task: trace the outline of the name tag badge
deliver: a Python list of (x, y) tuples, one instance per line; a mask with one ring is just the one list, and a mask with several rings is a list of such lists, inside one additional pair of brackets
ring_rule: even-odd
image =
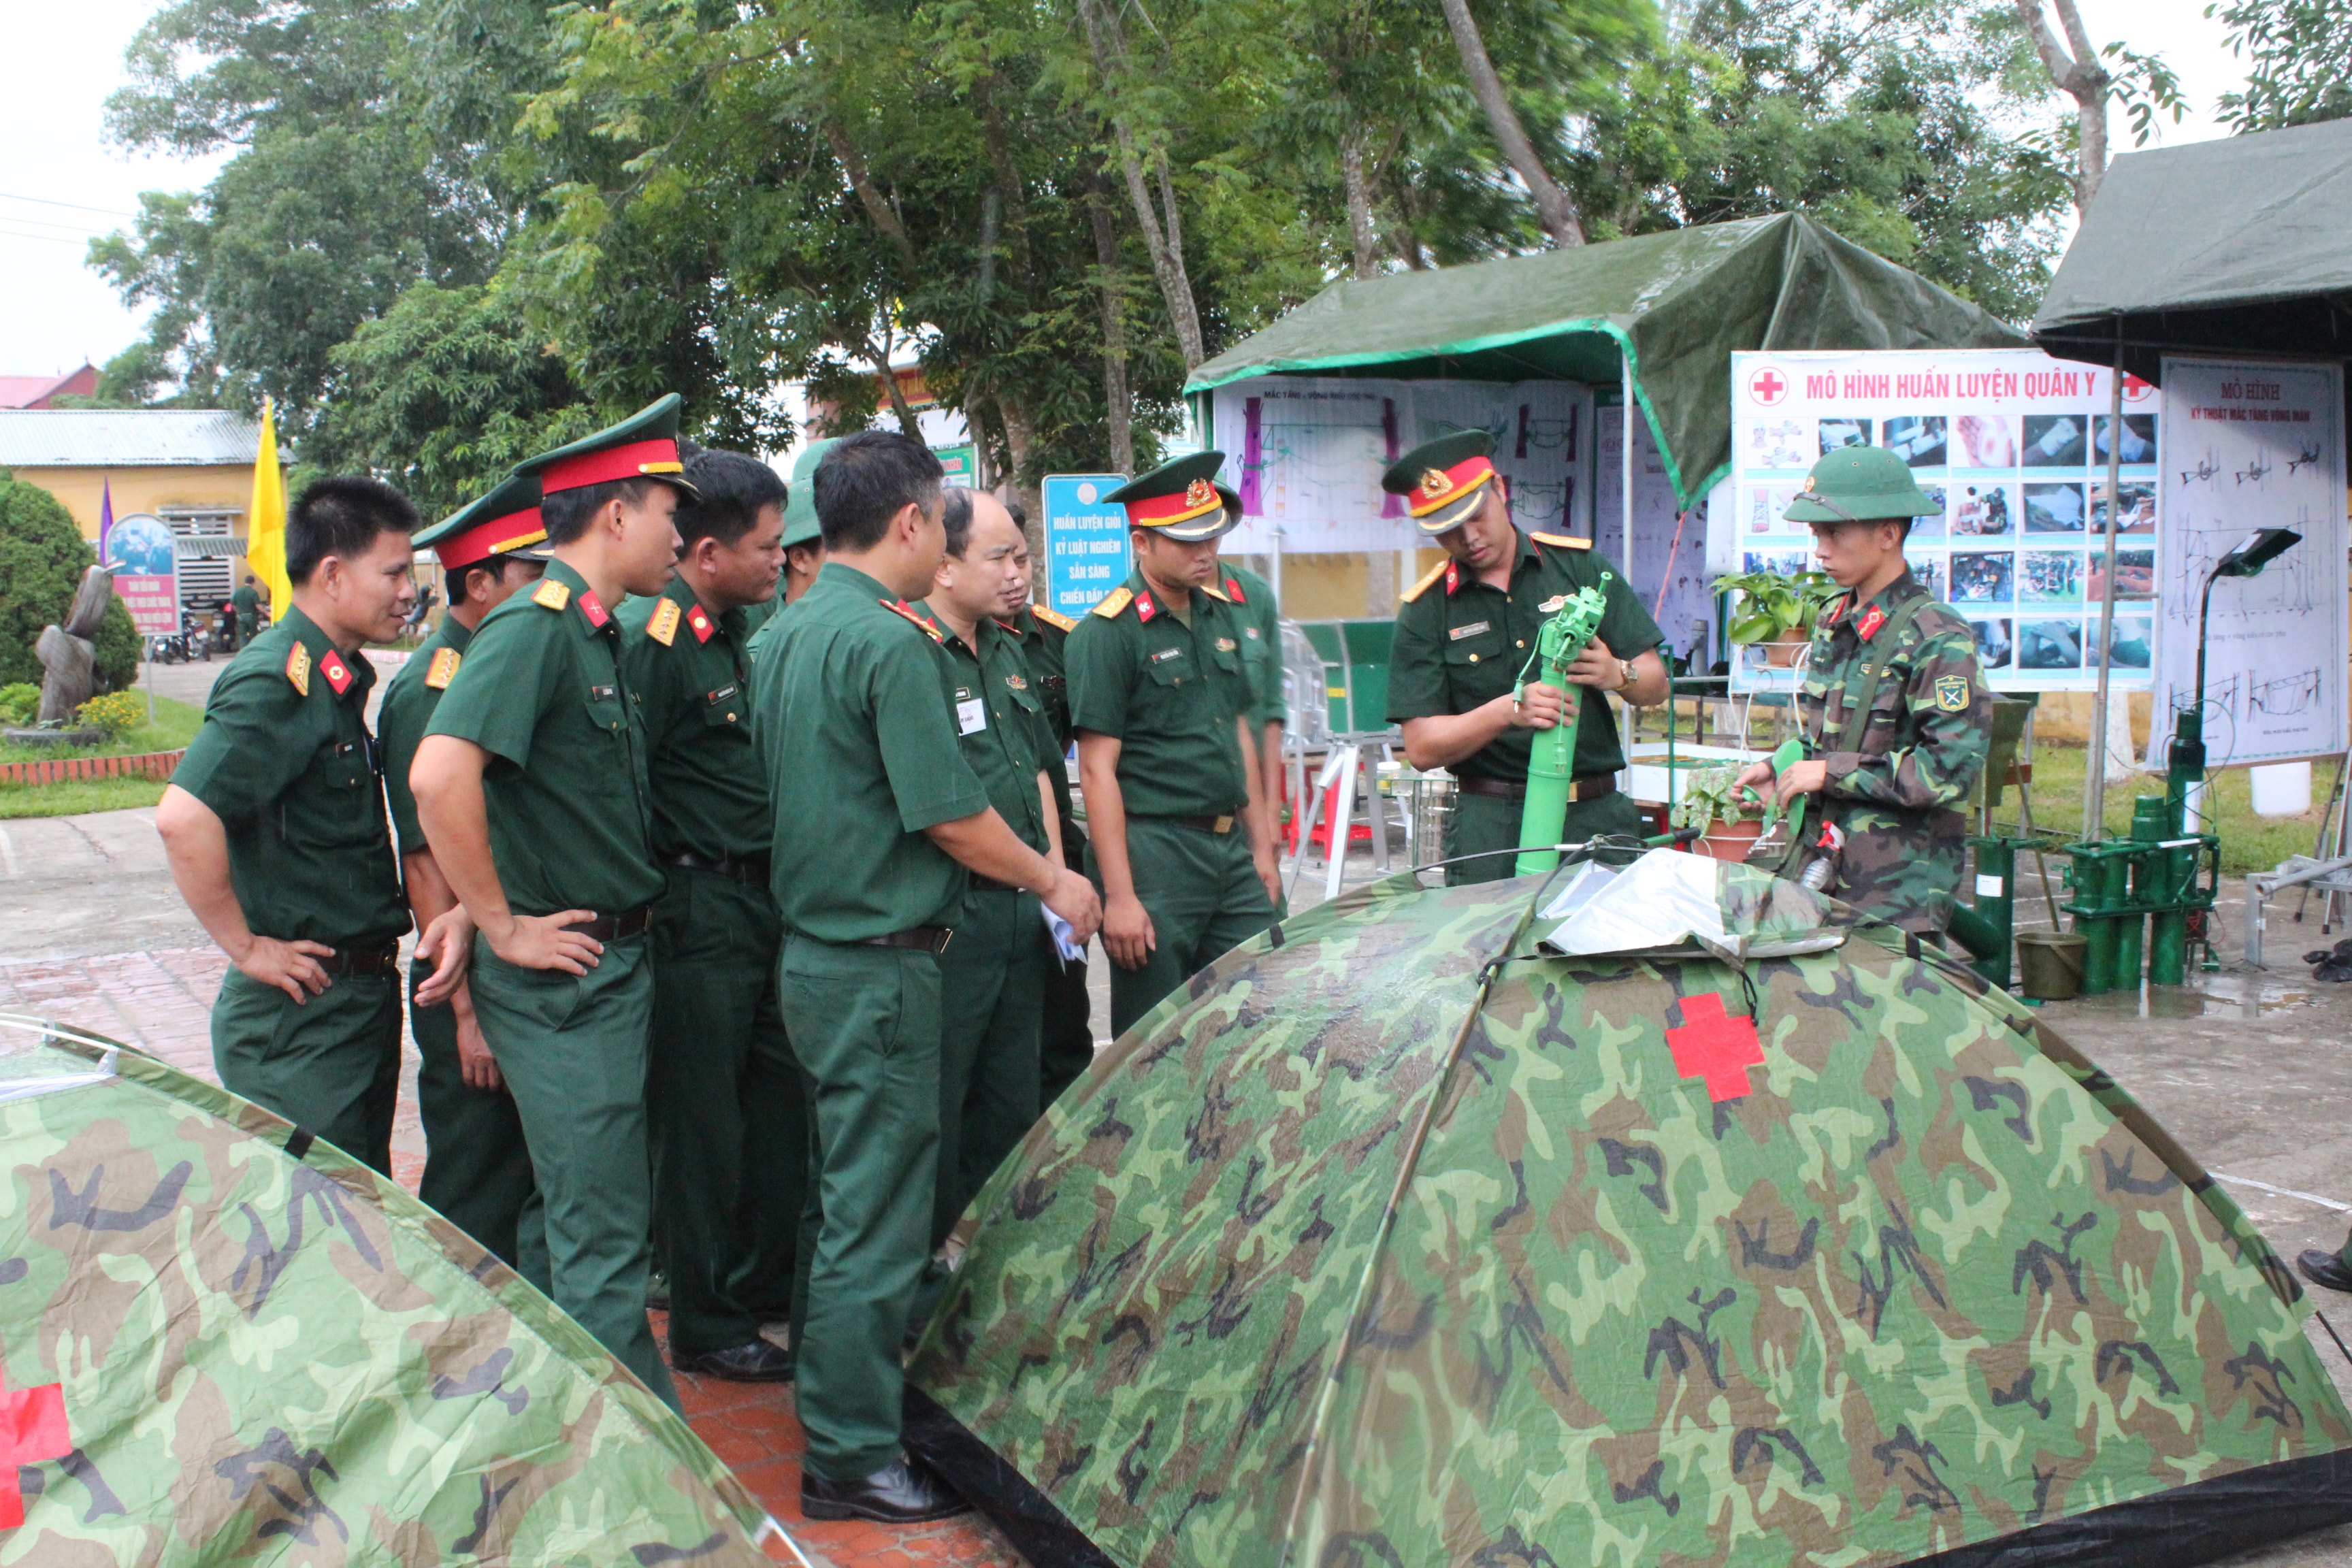
[(1155, 665), (1183, 657), (1184, 650), (1181, 648), (1167, 648), (1151, 653), (1150, 657), (1151, 662)]
[(592, 685), (590, 691), (591, 700), (616, 700), (619, 695), (617, 687), (611, 685)]
[(968, 735), (984, 730), (986, 726), (986, 711), (984, 700), (974, 698), (956, 702), (960, 735)]
[(1491, 621), (1481, 621), (1450, 628), (1448, 635), (1451, 640), (1458, 640), (1484, 633), (1491, 629)]

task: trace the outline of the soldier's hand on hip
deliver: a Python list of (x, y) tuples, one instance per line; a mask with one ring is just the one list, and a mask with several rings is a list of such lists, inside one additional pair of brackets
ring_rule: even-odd
[(239, 971), (258, 983), (285, 991), (299, 1005), (310, 996), (324, 993), (331, 980), (316, 959), (333, 955), (335, 950), (324, 944), (306, 940), (288, 942), (256, 934), (247, 951), (235, 961)]
[(1136, 896), (1113, 894), (1107, 900), (1102, 913), (1101, 934), (1104, 944), (1114, 962), (1126, 970), (1138, 971), (1144, 967), (1156, 946), (1156, 935), (1148, 913)]
[(467, 1087), (480, 1091), (497, 1091), (503, 1088), (503, 1079), (476, 1016), (466, 1012), (457, 1018), (457, 1037), (461, 1077)]
[(1102, 927), (1104, 912), (1095, 888), (1086, 878), (1065, 868), (1056, 868), (1056, 877), (1042, 897), (1045, 905), (1070, 924), (1073, 942), (1081, 947)]
[(1626, 684), (1623, 662), (1597, 637), (1574, 658), (1565, 672), (1565, 678), (1572, 684), (1598, 689), (1603, 691), (1616, 691)]
[(429, 923), (416, 944), (414, 960), (432, 965), (430, 975), (419, 984), (415, 999), (419, 1005), (436, 1005), (448, 1000), (465, 975), (474, 926), (462, 903), (453, 907)]
[(1514, 727), (1542, 731), (1556, 727), (1563, 721), (1566, 711), (1566, 693), (1557, 687), (1539, 682), (1528, 685), (1517, 702), (1507, 696), (1495, 700), (1507, 705), (1510, 710), (1510, 724)]
[(582, 976), (597, 964), (604, 944), (583, 932), (566, 928), (597, 919), (593, 910), (574, 910), (541, 917), (513, 916), (504, 934), (485, 933), (498, 957), (520, 968), (556, 970)]

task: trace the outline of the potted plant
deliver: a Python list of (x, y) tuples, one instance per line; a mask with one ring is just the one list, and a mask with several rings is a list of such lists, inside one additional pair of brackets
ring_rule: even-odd
[(1809, 643), (1813, 624), (1822, 606), (1842, 591), (1832, 578), (1818, 571), (1805, 571), (1789, 576), (1762, 571), (1731, 574), (1717, 578), (1709, 587), (1717, 596), (1737, 593), (1726, 631), (1729, 641), (1736, 645), (1764, 645), (1767, 664), (1784, 668), (1795, 664), (1798, 652)]
[(1745, 764), (1733, 763), (1696, 770), (1681, 780), (1670, 817), (1675, 829), (1696, 827), (1701, 832), (1697, 851), (1720, 860), (1744, 860), (1748, 846), (1762, 833), (1761, 804), (1736, 783)]

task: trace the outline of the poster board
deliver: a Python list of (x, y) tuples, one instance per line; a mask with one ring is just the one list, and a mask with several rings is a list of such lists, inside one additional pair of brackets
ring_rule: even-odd
[(1126, 483), (1126, 476), (1116, 474), (1047, 475), (1041, 486), (1043, 517), (1041, 526), (1046, 556), (1047, 605), (1072, 617), (1084, 616), (1133, 570), (1125, 507), (1106, 503), (1101, 499)]
[(1544, 380), (1513, 384), (1265, 375), (1217, 388), (1211, 423), (1213, 444), (1225, 454), (1224, 477), (1242, 497), (1244, 521), (1223, 543), (1226, 552), (1244, 554), (1399, 551), (1428, 543), (1412, 524), (1402, 500), (1381, 489), (1380, 476), (1396, 458), (1424, 441), (1456, 429), (1485, 427), (1496, 437), (1496, 466), (1510, 481), (1514, 516), (1523, 528), (1590, 536), (1591, 519), (1592, 391), (1580, 384)]
[[(2153, 676), (2148, 644), (2160, 552), (2158, 458), (2164, 424), (2155, 386), (2126, 377), (2119, 510), (2105, 496), (2111, 371), (2025, 350), (1739, 353), (1732, 356), (1735, 508), (1740, 569), (1789, 575), (1811, 566), (1811, 535), (1781, 516), (1818, 458), (1845, 444), (1876, 445), (1899, 452), (1943, 512), (1915, 523), (1906, 553), (1916, 576), (1971, 624), (1989, 684), (2004, 691), (2088, 691), (2095, 689), (2103, 545), (2110, 511), (2122, 511), (2115, 690), (2149, 689)], [(1792, 673), (1764, 668), (1759, 649), (1744, 649), (1733, 663), (1735, 689), (1786, 689)], [(2122, 658), (2135, 632), (2137, 660)]]
[(1597, 552), (1622, 567), (1629, 585), (1656, 621), (1675, 656), (1696, 654), (1692, 668), (1702, 672), (1714, 657), (1714, 606), (1706, 563), (1706, 520), (1703, 504), (1681, 520), (1674, 489), (1647, 418), (1634, 420), (1633, 535), (1630, 547), (1624, 538), (1622, 479), (1623, 429), (1622, 407), (1600, 407), (1595, 419), (1594, 545)]
[(2262, 763), (2342, 754), (2347, 748), (2346, 461), (2341, 365), (2168, 357), (2165, 361), (2158, 540), (2152, 569), (2161, 571), (2154, 639), (2159, 708), (2151, 731), (2149, 766), (2160, 769), (2176, 715), (2193, 700), (2200, 592), (2214, 563), (2257, 528), (2290, 527), (2303, 539), (2253, 578), (2218, 580), (2211, 595), (2203, 729), (2210, 766)]
[(107, 564), (113, 570), (113, 592), (123, 601), (140, 637), (172, 636), (180, 632), (182, 612), (176, 542), (169, 526), (155, 515), (140, 511), (114, 520), (106, 538)]

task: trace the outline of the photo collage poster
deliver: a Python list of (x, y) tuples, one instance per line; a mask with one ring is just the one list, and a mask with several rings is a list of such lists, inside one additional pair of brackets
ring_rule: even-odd
[(1373, 378), (1265, 376), (1216, 388), (1211, 421), (1214, 445), (1225, 454), (1223, 478), (1242, 497), (1244, 521), (1224, 542), (1223, 550), (1235, 554), (1351, 552), (1418, 548), (1429, 542), (1414, 527), (1402, 500), (1381, 489), (1381, 476), (1397, 456), (1451, 430), (1484, 427), (1496, 437), (1495, 467), (1510, 480), (1514, 517), (1524, 529), (1590, 535), (1593, 397), (1589, 386), (1558, 380), (1507, 384), (1460, 381), (1406, 382)]
[[(1849, 445), (1878, 446), (1899, 455), (1941, 512), (1918, 519), (1905, 551), (1916, 577), (1970, 623), (1989, 683), (2006, 691), (2092, 690), (2097, 685), (2106, 532), (2116, 529), (2115, 626), (2109, 680), (2119, 690), (2152, 686), (2158, 567), (2160, 399), (2153, 385), (2127, 376), (2120, 435), (2111, 433), (2111, 371), (2026, 350), (1744, 353), (1732, 355), (1735, 495), (1740, 569), (1790, 576), (1813, 566), (1811, 534), (1782, 516), (1819, 458)], [(1738, 689), (1785, 688), (1793, 677), (1764, 667), (1762, 650), (1749, 647), (1733, 666)], [(2118, 495), (2107, 494), (2110, 441), (2120, 447)]]
[(2157, 631), (2158, 721), (2151, 728), (2149, 766), (2163, 767), (2176, 714), (2195, 700), (2200, 598), (2215, 563), (2258, 529), (2290, 528), (2301, 538), (2254, 577), (2215, 581), (2208, 622), (2202, 731), (2211, 767), (2341, 755), (2347, 748), (2346, 462), (2342, 367), (2320, 363), (2268, 363), (2168, 356), (2162, 371), (2167, 415), (2159, 487), (2163, 514), (2161, 611)]

